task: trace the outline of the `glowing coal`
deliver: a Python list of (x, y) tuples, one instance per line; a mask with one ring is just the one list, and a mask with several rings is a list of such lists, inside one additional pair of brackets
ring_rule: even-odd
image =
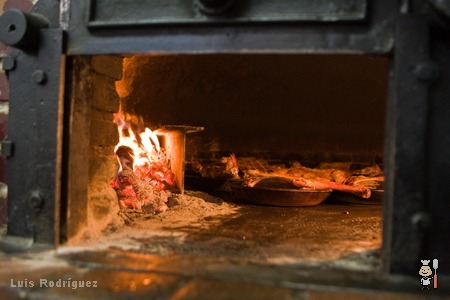
[(115, 117), (115, 122), (118, 126), (120, 140), (115, 149), (116, 154), (120, 164), (120, 168), (115, 178), (110, 183), (111, 187), (115, 190), (118, 198), (121, 209), (136, 209), (148, 213), (158, 213), (163, 212), (168, 208), (166, 204), (172, 192), (177, 191), (177, 186), (175, 176), (170, 168), (170, 162), (167, 158), (165, 151), (161, 147), (157, 136), (153, 131), (148, 128), (144, 128), (142, 119), (138, 117), (119, 112)]

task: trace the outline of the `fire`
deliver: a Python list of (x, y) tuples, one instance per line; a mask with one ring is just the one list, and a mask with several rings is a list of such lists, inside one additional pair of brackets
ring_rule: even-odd
[[(115, 115), (115, 123), (117, 124), (119, 133), (119, 141), (115, 148), (115, 152), (122, 146), (128, 147), (132, 150), (133, 164), (133, 169), (144, 166), (148, 166), (158, 160), (158, 155), (161, 151), (160, 143), (156, 134), (148, 128), (145, 128), (144, 131), (136, 135), (132, 129), (132, 119), (137, 119), (121, 112), (120, 112)], [(120, 172), (122, 169), (122, 163), (120, 166)], [(143, 123), (140, 119), (138, 123)]]
[(175, 177), (170, 168), (170, 163), (167, 158), (164, 151), (161, 147), (157, 136), (153, 131), (148, 128), (144, 128), (142, 118), (124, 113), (121, 111), (115, 115), (115, 123), (117, 124), (119, 133), (119, 141), (115, 148), (115, 152), (120, 164), (119, 170), (115, 178), (111, 181), (110, 185), (116, 192), (121, 208), (128, 208), (140, 210), (144, 212), (157, 213), (165, 211), (167, 207), (166, 203), (172, 191), (176, 186), (176, 182)]

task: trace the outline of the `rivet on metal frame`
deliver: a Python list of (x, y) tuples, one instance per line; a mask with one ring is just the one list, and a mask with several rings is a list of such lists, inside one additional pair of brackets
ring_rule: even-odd
[(15, 67), (15, 61), (14, 57), (8, 56), (2, 58), (2, 67), (4, 71), (10, 71), (14, 69)]
[(414, 214), (413, 214), (411, 218), (411, 221), (414, 226), (418, 229), (420, 230), (424, 230), (428, 229), (432, 227), (432, 218), (430, 214), (426, 212), (418, 212)]
[(234, 3), (234, 0), (194, 0), (194, 6), (196, 6), (201, 13), (208, 15), (218, 15), (224, 13), (231, 8)]
[(440, 77), (440, 70), (438, 66), (435, 63), (431, 62), (425, 62), (418, 64), (414, 69), (414, 73), (419, 80), (426, 83), (432, 83), (437, 81)]
[(33, 82), (35, 82), (37, 84), (45, 84), (47, 77), (46, 73), (42, 70), (37, 69), (39, 70), (35, 70), (32, 75)]
[(30, 200), (30, 206), (35, 209), (41, 209), (44, 203), (44, 198), (41, 191), (37, 190), (33, 190), (31, 193)]

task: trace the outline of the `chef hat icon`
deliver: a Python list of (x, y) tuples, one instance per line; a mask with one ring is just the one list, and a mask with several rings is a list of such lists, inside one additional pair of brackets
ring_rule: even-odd
[(421, 260), (421, 261), (424, 266), (428, 266), (428, 265), (430, 262), (430, 260)]

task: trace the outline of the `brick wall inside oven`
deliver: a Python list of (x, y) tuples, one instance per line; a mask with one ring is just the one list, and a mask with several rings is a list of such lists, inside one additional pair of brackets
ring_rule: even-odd
[[(8, 113), (9, 87), (7, 77), (1, 66), (0, 68), (0, 140), (3, 140), (7, 133)], [(7, 222), (7, 202), (5, 188), (7, 183), (6, 168), (6, 159), (0, 156), (0, 227)], [(5, 10), (13, 8), (28, 12), (37, 1), (38, 0), (0, 0), (0, 13), (3, 13)], [(10, 48), (1, 43), (0, 44), (0, 58), (7, 56), (10, 52)]]
[(111, 180), (117, 172), (118, 167), (117, 160), (113, 150), (118, 141), (118, 136), (117, 127), (113, 120), (113, 113), (117, 112), (119, 108), (119, 97), (115, 89), (115, 81), (121, 79), (122, 75), (122, 57), (115, 57), (97, 56), (92, 58), (92, 66), (94, 70), (93, 78), (93, 92), (91, 118), (90, 149), (90, 174), (89, 191), (90, 207), (93, 217), (96, 221), (100, 221), (113, 210), (117, 207), (116, 193), (108, 186)]
[(70, 124), (69, 155), (67, 194), (67, 223), (66, 234), (68, 239), (90, 237), (101, 232), (104, 228), (113, 223), (119, 209), (115, 192), (109, 184), (117, 172), (118, 168), (118, 163), (114, 153), (114, 148), (118, 141), (117, 127), (113, 121), (113, 114), (119, 110), (119, 97), (115, 89), (115, 81), (122, 78), (122, 57), (116, 56), (93, 56), (91, 57), (74, 57), (68, 71), (72, 73), (70, 102), (71, 110)]

